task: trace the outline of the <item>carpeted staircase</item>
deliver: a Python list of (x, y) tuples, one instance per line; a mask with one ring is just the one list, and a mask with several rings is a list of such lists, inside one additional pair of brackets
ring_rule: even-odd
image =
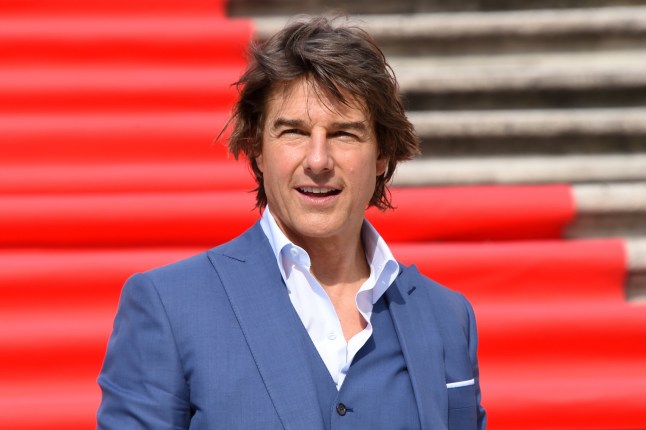
[[(160, 1), (11, 1), (0, 4), (0, 429), (93, 429), (100, 393), (96, 383), (122, 284), (128, 275), (218, 243), (209, 236), (196, 242), (183, 233), (196, 226), (190, 218), (200, 216), (211, 231), (228, 231), (226, 226), (208, 219), (227, 199), (218, 190), (250, 186), (246, 168), (227, 160), (224, 145), (213, 143), (224, 125), (236, 92), (231, 86), (245, 65), (244, 50), (253, 32), (250, 21), (226, 18), (224, 2), (218, 0)], [(199, 201), (209, 201), (208, 206), (198, 207)], [(234, 195), (247, 198), (243, 190)]]
[(555, 2), (453, 1), (354, 2), (230, 0), (227, 6), (220, 0), (109, 2), (7, 0), (0, 7), (0, 429), (92, 429), (100, 395), (96, 382), (123, 282), (131, 274), (199, 252), (241, 233), (259, 217), (249, 190), (254, 186), (245, 166), (227, 158), (222, 142), (216, 142), (236, 93), (230, 86), (245, 65), (243, 50), (251, 36), (262, 38), (284, 25), (287, 15), (339, 6), (362, 15), (361, 20), (380, 39), (399, 78), (411, 118), (424, 141), (424, 156), (400, 167), (392, 197), (398, 210), (384, 214), (371, 209), (368, 216), (389, 242), (398, 258), (472, 299), (479, 322), (482, 389), (492, 429), (646, 429), (646, 307), (646, 74), (646, 2)]

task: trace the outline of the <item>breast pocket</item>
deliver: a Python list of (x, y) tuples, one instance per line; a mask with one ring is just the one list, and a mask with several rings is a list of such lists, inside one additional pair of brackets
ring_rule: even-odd
[(458, 408), (470, 406), (475, 404), (475, 382), (472, 365), (466, 345), (460, 345), (445, 349), (444, 356), (446, 384), (449, 400), (449, 408)]
[(466, 345), (445, 349), (445, 366), (448, 400), (449, 429), (456, 430), (468, 430), (477, 428), (477, 413), (476, 382), (474, 378), (472, 363), (471, 363)]

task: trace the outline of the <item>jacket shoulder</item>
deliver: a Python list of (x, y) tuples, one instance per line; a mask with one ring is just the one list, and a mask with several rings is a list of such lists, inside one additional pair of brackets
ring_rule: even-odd
[(463, 294), (448, 287), (436, 281), (421, 273), (415, 265), (407, 266), (399, 262), (401, 272), (403, 277), (407, 283), (413, 286), (422, 288), (424, 290), (436, 300), (447, 301), (454, 301), (463, 302), (467, 301)]
[(166, 283), (174, 281), (182, 281), (182, 283), (199, 280), (205, 276), (212, 277), (215, 273), (215, 269), (211, 255), (226, 255), (234, 257), (239, 256), (244, 256), (248, 248), (255, 242), (257, 247), (258, 241), (265, 237), (257, 223), (244, 233), (229, 241), (210, 249), (165, 265), (160, 266), (143, 272), (143, 275), (149, 277), (156, 283)]
[(405, 266), (400, 264), (402, 272), (402, 276), (409, 288), (418, 288), (422, 290), (420, 296), (426, 300), (426, 306), (437, 315), (441, 316), (440, 320), (451, 321), (460, 321), (460, 325), (465, 331), (469, 331), (469, 326), (474, 317), (473, 308), (470, 302), (462, 293), (449, 288), (430, 278), (421, 273), (415, 265)]

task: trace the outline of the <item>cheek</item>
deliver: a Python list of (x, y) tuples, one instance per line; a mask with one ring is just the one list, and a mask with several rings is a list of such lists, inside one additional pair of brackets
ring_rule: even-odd
[(255, 159), (259, 169), (265, 174), (270, 174), (276, 171), (280, 168), (281, 160), (281, 154), (273, 148), (268, 150), (264, 149)]
[(258, 162), (259, 167), (263, 173), (265, 183), (275, 186), (278, 186), (282, 184), (289, 184), (296, 162), (294, 157), (288, 152), (275, 150), (275, 151), (265, 152)]

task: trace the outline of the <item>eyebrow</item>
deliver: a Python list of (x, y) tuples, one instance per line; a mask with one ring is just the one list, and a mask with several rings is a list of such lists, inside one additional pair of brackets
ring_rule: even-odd
[(278, 118), (273, 122), (272, 127), (273, 129), (277, 129), (283, 127), (300, 127), (304, 126), (304, 122), (301, 120), (293, 119), (279, 118)]
[(354, 122), (336, 122), (332, 123), (332, 127), (336, 129), (349, 129), (358, 131), (363, 132), (367, 132), (368, 128), (365, 121), (356, 121)]
[[(367, 132), (368, 128), (365, 121), (355, 121), (351, 122), (335, 122), (331, 124), (332, 129), (352, 130), (356, 130), (360, 132)], [(283, 127), (302, 127), (306, 124), (303, 120), (295, 119), (278, 118), (273, 122), (272, 127), (273, 129), (277, 129)]]

